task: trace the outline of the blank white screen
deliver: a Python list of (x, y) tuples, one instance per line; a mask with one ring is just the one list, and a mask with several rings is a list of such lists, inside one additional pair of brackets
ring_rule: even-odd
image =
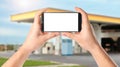
[(44, 13), (44, 31), (78, 31), (78, 13)]

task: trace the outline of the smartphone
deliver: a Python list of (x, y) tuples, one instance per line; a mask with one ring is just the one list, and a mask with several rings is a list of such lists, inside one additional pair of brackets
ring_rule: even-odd
[(81, 22), (82, 24), (81, 14), (76, 12), (44, 12), (42, 15), (42, 31), (45, 32), (79, 32), (81, 29)]

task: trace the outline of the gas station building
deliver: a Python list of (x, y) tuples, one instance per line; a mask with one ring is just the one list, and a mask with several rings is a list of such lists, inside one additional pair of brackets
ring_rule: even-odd
[[(93, 26), (94, 32), (98, 41), (104, 49), (108, 52), (118, 52), (119, 54), (120, 50), (120, 18), (116, 17), (103, 16), (103, 15), (88, 14), (88, 17), (92, 26)], [(68, 55), (77, 54), (88, 53), (88, 52), (80, 47), (75, 41), (68, 38), (62, 38), (62, 36), (57, 36), (59, 37), (55, 37), (55, 44), (51, 42), (46, 42), (44, 46), (41, 48), (33, 52), (36, 54), (47, 54), (62, 55)], [(33, 23), (34, 17), (37, 11), (40, 11), (38, 10), (34, 10), (36, 11), (32, 11), (23, 13), (16, 14), (11, 16), (11, 21), (16, 22), (32, 23)], [(49, 8), (48, 7), (47, 12), (74, 12), (72, 11), (59, 9), (53, 8)]]

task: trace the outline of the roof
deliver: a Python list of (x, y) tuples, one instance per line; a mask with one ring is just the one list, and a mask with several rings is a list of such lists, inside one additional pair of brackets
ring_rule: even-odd
[[(116, 17), (112, 17), (100, 15), (90, 14), (88, 14), (89, 20), (96, 23), (109, 23), (116, 24), (120, 24), (120, 18)], [(36, 10), (34, 11), (27, 12), (16, 14), (11, 16), (11, 21), (16, 22), (33, 22), (34, 17), (36, 13), (37, 12), (40, 10)], [(74, 11), (65, 10), (53, 8), (49, 8), (48, 7), (47, 12), (72, 12)]]

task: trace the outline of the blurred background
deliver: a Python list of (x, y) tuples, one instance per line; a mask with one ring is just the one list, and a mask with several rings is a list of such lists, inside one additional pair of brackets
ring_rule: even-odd
[[(98, 41), (105, 50), (108, 53), (113, 55), (113, 57), (117, 55), (117, 57), (117, 58), (114, 59), (118, 62), (120, 62), (120, 61), (117, 60), (116, 59), (119, 59), (118, 56), (120, 55), (120, 6), (120, 0), (79, 0), (38, 0), (2, 0), (0, 3), (0, 52), (9, 52), (7, 53), (13, 52), (9, 55), (12, 55), (12, 53), (16, 52), (18, 48), (22, 45), (29, 31), (32, 24), (33, 19), (35, 12), (43, 8), (49, 8), (50, 13), (51, 12), (58, 11), (64, 11), (66, 10), (71, 11), (75, 11), (74, 8), (76, 6), (81, 8), (86, 11), (89, 15), (89, 19), (95, 31), (96, 37)], [(76, 56), (83, 55), (89, 55), (89, 52), (81, 48), (75, 41), (63, 36), (58, 36), (46, 42), (44, 46), (33, 52), (34, 55), (44, 55), (44, 54), (48, 55), (67, 56), (71, 56), (78, 55)], [(0, 54), (0, 56), (3, 56), (4, 58), (4, 55)], [(26, 17), (30, 15), (33, 15), (29, 17)], [(6, 53), (5, 55), (7, 55)]]

